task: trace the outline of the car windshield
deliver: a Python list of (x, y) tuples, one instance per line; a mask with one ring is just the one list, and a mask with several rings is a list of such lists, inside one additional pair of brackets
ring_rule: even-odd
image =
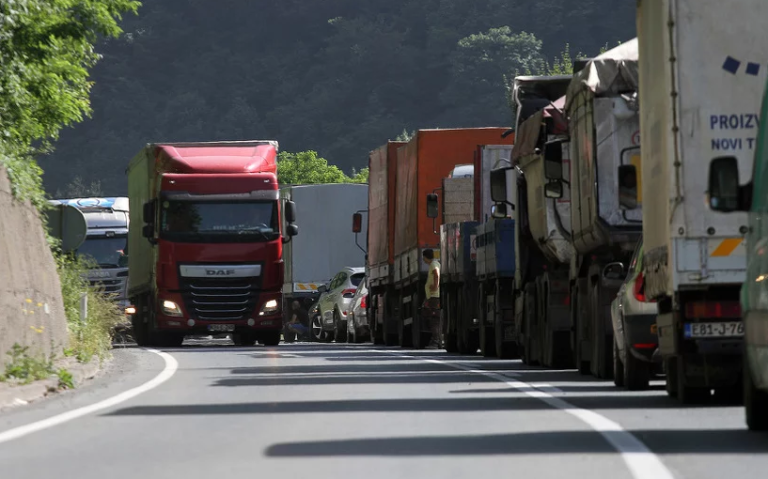
[(167, 201), (162, 202), (161, 228), (161, 237), (175, 241), (238, 242), (271, 241), (279, 235), (277, 201), (240, 201), (236, 202), (192, 201)]
[(365, 277), (365, 273), (358, 273), (356, 274), (351, 275), (350, 280), (352, 284), (357, 288)]
[(95, 262), (101, 267), (110, 267), (114, 268), (127, 266), (127, 235), (121, 235), (119, 236), (88, 236), (81, 246), (78, 248), (77, 252), (80, 257)]

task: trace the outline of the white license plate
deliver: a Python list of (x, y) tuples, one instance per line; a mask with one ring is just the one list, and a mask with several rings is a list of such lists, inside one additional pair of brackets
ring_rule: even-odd
[(744, 333), (744, 326), (742, 321), (736, 322), (713, 322), (691, 323), (685, 323), (684, 328), (684, 338), (709, 338), (732, 337), (741, 337)]
[(233, 324), (210, 324), (212, 325), (208, 325), (208, 331), (215, 332), (230, 332), (234, 331), (235, 327)]

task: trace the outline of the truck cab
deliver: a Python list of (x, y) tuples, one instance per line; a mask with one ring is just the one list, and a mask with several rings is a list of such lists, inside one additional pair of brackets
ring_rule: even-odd
[(127, 197), (89, 197), (81, 198), (52, 200), (51, 204), (66, 204), (78, 208), (83, 214), (86, 221), (87, 231), (85, 240), (77, 250), (78, 257), (93, 262), (94, 267), (87, 272), (87, 279), (92, 286), (105, 294), (113, 296), (120, 306), (127, 307), (128, 252), (129, 204)]

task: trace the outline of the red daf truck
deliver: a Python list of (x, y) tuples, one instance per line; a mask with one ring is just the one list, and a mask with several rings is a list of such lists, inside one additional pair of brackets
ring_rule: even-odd
[(282, 329), (283, 245), (299, 232), (295, 223), (295, 206), (292, 201), (280, 200), (276, 164), (278, 145), (274, 140), (228, 142), (148, 144), (132, 159), (127, 169), (130, 209), (142, 213), (142, 221), (131, 221), (128, 234), (129, 278), (128, 295), (135, 309), (132, 321), (135, 339), (140, 346), (179, 346), (187, 335), (228, 333), (237, 345), (279, 344)]

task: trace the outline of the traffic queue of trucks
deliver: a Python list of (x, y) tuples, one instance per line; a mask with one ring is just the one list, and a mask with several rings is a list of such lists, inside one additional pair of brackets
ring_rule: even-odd
[[(590, 60), (575, 62), (572, 76), (515, 78), (512, 90), (517, 114), (514, 129), (419, 130), (410, 142), (390, 142), (370, 153), (368, 264), (370, 318), (375, 343), (423, 347), (430, 337), (417, 315), (425, 279), (419, 252), (433, 247), (441, 259), (442, 343), (447, 351), (504, 358), (521, 357), (524, 363), (577, 370), (634, 389), (646, 388), (654, 370), (665, 372), (668, 395), (688, 404), (715, 395), (740, 396), (743, 388), (749, 428), (768, 430), (768, 305), (765, 239), (759, 216), (767, 211), (758, 187), (768, 181), (768, 148), (757, 110), (766, 79), (765, 47), (768, 36), (759, 20), (768, 16), (768, 2), (754, 0), (726, 3), (709, 0), (637, 0), (638, 36)], [(642, 315), (612, 317), (612, 305), (629, 272), (639, 264), (632, 274), (632, 299), (650, 305)], [(757, 151), (752, 182), (739, 186), (739, 177), (748, 177)], [(742, 312), (746, 313), (747, 355), (744, 351)], [(725, 18), (740, 18), (739, 30), (721, 21)], [(707, 162), (713, 160), (707, 188)]]

